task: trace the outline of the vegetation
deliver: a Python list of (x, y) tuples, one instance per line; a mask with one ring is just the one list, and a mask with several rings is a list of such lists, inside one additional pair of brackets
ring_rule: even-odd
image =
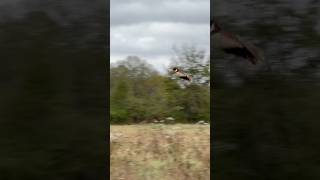
[(192, 180), (197, 179), (206, 180), (210, 180), (210, 126), (200, 125), (183, 125), (179, 124), (170, 126), (166, 125), (151, 125), (127, 125), (121, 126), (111, 125), (110, 141), (110, 149), (110, 180), (122, 179), (139, 180), (143, 179), (180, 180)]
[(200, 51), (193, 47), (184, 47), (177, 51), (173, 64), (180, 66), (187, 72), (191, 74), (194, 78), (192, 84), (187, 84), (183, 80), (175, 79), (170, 74), (161, 74), (150, 65), (138, 57), (134, 56), (129, 56), (124, 60), (112, 65), (110, 71), (110, 103), (111, 123), (116, 124), (130, 124), (134, 123), (159, 121), (168, 117), (173, 117), (178, 122), (188, 123), (202, 120), (210, 122), (210, 98), (209, 75), (209, 63), (206, 59), (204, 51)]

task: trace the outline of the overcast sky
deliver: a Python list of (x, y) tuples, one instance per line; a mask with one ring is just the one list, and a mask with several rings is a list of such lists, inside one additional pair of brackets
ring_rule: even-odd
[(210, 10), (210, 0), (159, 0), (155, 1), (151, 0), (111, 0), (110, 7), (110, 16), (111, 23), (110, 36), (111, 62), (124, 59), (130, 55), (138, 56), (146, 60), (156, 68), (162, 72), (168, 64), (173, 54), (172, 46), (193, 45), (199, 48), (209, 51), (210, 45), (209, 32)]

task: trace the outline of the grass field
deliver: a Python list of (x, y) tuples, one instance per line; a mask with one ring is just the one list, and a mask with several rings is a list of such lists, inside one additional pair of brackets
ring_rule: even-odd
[(111, 142), (110, 149), (110, 179), (113, 180), (210, 180), (210, 125), (167, 125), (155, 124), (153, 125), (125, 125), (121, 126), (115, 125), (111, 125), (110, 142)]

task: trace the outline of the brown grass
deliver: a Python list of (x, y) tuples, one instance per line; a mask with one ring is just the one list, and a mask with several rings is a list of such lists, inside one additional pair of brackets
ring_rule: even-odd
[(141, 125), (111, 126), (110, 141), (110, 160), (111, 164), (110, 171), (110, 179), (113, 180), (199, 180), (210, 180), (210, 126), (206, 125), (157, 125)]

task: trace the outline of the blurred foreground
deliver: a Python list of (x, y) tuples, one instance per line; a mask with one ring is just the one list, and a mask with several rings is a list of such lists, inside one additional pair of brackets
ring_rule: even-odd
[(224, 29), (238, 34), (243, 38), (252, 42), (263, 49), (266, 61), (254, 66), (242, 59), (211, 49), (211, 64), (214, 68), (214, 94), (211, 98), (213, 103), (212, 109), (214, 120), (214, 138), (213, 151), (215, 162), (213, 166), (215, 179), (224, 180), (235, 179), (239, 180), (256, 179), (268, 180), (273, 179), (320, 179), (319, 167), (320, 135), (319, 109), (320, 105), (320, 60), (320, 40), (319, 1), (278, 0), (270, 1), (246, 1), (234, 0), (230, 1), (218, 0), (211, 3), (213, 15), (219, 20)]

